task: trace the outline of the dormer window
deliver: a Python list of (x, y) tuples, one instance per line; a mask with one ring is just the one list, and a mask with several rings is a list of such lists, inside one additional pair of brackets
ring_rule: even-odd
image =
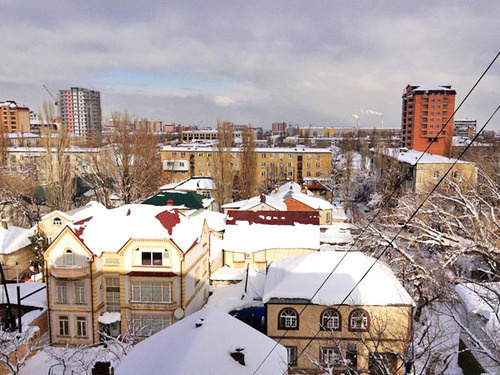
[(64, 262), (65, 260), (65, 265), (69, 266), (73, 266), (74, 264), (74, 255), (72, 250), (69, 249), (65, 251), (65, 255)]
[(140, 249), (136, 249), (136, 253), (140, 253), (140, 257), (136, 257), (136, 264), (144, 266), (170, 266), (170, 255), (168, 249), (160, 250), (152, 250), (146, 249), (142, 250)]
[(53, 219), (53, 225), (59, 226), (62, 225), (62, 219), (58, 217), (57, 217)]

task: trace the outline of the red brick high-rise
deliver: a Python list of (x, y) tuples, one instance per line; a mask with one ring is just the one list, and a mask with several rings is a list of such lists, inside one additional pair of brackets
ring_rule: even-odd
[(410, 85), (406, 87), (402, 97), (402, 147), (419, 151), (425, 151), (429, 144), (434, 140), (427, 153), (451, 157), (452, 148), (453, 126), (453, 118), (449, 121), (444, 130), (438, 136), (438, 133), (444, 126), (455, 110), (455, 99), (456, 91), (451, 89), (451, 85)]

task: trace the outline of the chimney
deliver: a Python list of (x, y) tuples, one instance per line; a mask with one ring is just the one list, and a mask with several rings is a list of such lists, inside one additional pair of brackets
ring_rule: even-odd
[(126, 216), (130, 216), (131, 214), (131, 212), (130, 207), (127, 211)]
[(278, 193), (279, 192), (279, 188), (278, 185), (275, 185), (275, 193)]
[(204, 321), (204, 319), (202, 318), (200, 318), (196, 321), (195, 326), (196, 328), (201, 327), (203, 325)]
[(266, 201), (266, 196), (263, 194), (261, 194), (260, 198), (260, 202), (263, 203), (267, 202)]
[(1, 226), (6, 230), (8, 230), (8, 224), (6, 220), (4, 219), (2, 219), (1, 222)]
[(245, 356), (243, 352), (244, 350), (244, 348), (236, 348), (232, 353), (231, 351), (230, 356), (237, 362), (241, 365), (245, 366), (245, 360), (244, 358)]
[(173, 206), (174, 204), (173, 205), (173, 200), (172, 199), (168, 199), (167, 202), (167, 206)]
[(307, 194), (307, 188), (305, 184), (303, 184), (301, 188), (301, 193), (303, 194)]

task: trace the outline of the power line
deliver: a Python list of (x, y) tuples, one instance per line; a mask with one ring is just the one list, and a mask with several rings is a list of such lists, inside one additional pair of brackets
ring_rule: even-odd
[[(410, 176), (411, 168), (409, 168), (407, 172), (400, 181), (398, 181), (396, 185), (383, 204), (379, 208), (376, 213), (365, 226), (348, 249), (325, 279), (320, 285), (298, 314), (298, 319), (311, 303), (313, 299), (319, 292), (347, 256), (352, 250), (361, 237), (375, 220), (402, 185)], [(496, 61), (500, 55), (499, 51), (487, 67), (449, 118), (429, 144), (416, 161), (415, 165), (420, 161), (427, 152), (433, 143), (437, 140), (439, 135), (441, 134), (457, 112), (475, 89), (486, 74)], [(255, 375), (263, 364), (266, 361), (277, 346), (285, 337), (289, 330), (287, 328), (283, 334), (262, 361), (253, 373)], [(477, 139), (478, 132), (473, 140)], [(472, 141), (469, 145), (473, 143)]]
[[(375, 260), (359, 280), (344, 298), (340, 304), (334, 305), (335, 309), (337, 307), (343, 306), (345, 302), (381, 258), (392, 245), (396, 239), (406, 228), (410, 222), (417, 214), (430, 197), (445, 179), (460, 159), (476, 140), (480, 134), (500, 109), (500, 104), (492, 114), (483, 126), (480, 131), (476, 133), (472, 140), (464, 149), (459, 156), (448, 169), (433, 188), (426, 196), (406, 221), (397, 232), (380, 254), (375, 259)], [(320, 331), (317, 331), (314, 336), (310, 339), (306, 345), (301, 351), (297, 357), (297, 360), (317, 336)]]

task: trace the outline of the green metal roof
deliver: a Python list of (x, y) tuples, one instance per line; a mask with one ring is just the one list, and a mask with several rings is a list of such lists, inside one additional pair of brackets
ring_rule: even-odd
[(171, 199), (175, 207), (183, 206), (187, 209), (199, 209), (204, 208), (202, 200), (206, 198), (204, 196), (191, 191), (185, 192), (168, 191), (166, 192), (161, 192), (143, 201), (142, 204), (147, 204), (157, 206), (168, 206), (167, 202)]

